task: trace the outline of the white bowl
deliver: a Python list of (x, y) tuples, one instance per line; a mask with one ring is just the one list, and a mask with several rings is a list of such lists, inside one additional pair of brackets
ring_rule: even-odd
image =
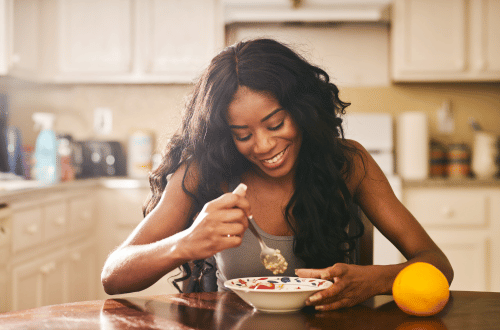
[(283, 277), (275, 276), (273, 277), (256, 277), (238, 278), (229, 280), (224, 283), (225, 286), (233, 291), (241, 298), (250, 305), (260, 311), (279, 313), (296, 311), (302, 309), (305, 305), (306, 299), (316, 292), (330, 287), (333, 283), (329, 281), (313, 278)]

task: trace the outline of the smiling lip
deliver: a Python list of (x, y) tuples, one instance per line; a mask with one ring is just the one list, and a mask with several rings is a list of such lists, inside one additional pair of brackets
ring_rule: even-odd
[(284, 156), (286, 152), (288, 149), (288, 147), (285, 148), (285, 149), (270, 159), (262, 160), (262, 163), (267, 167), (275, 167), (280, 165), (284, 159)]

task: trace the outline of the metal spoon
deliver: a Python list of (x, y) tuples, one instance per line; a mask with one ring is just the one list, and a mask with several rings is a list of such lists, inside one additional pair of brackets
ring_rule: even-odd
[(279, 250), (270, 248), (266, 245), (258, 232), (254, 226), (251, 220), (253, 220), (253, 216), (249, 216), (248, 219), (249, 228), (258, 240), (261, 248), (260, 258), (266, 269), (267, 269), (273, 272), (273, 274), (283, 273), (286, 269), (288, 265), (285, 259)]

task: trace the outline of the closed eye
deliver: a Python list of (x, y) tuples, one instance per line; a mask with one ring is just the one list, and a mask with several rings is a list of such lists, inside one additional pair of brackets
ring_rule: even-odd
[(239, 141), (246, 141), (250, 139), (251, 135), (248, 135), (244, 137), (239, 137), (235, 135), (235, 139)]
[(277, 126), (267, 128), (270, 130), (273, 131), (280, 129), (283, 126), (284, 122), (284, 121), (285, 120), (281, 121), (282, 122), (277, 125)]

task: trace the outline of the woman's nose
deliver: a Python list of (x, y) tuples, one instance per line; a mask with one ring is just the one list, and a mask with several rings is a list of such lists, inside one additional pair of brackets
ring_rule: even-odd
[(264, 132), (256, 132), (255, 135), (254, 152), (258, 154), (264, 154), (268, 152), (273, 149), (274, 145), (274, 141), (271, 135)]

